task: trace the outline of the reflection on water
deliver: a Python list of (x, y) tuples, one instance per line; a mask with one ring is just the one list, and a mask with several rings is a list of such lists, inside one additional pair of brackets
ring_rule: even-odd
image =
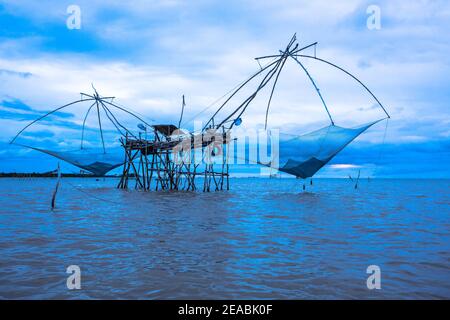
[[(312, 299), (359, 298), (450, 298), (449, 180), (374, 180), (362, 182), (356, 191), (348, 180), (317, 180), (303, 192), (299, 181), (294, 179), (232, 179), (231, 191), (206, 193), (180, 192), (139, 192), (114, 189), (117, 180), (74, 179), (64, 178), (57, 199), (57, 209), (51, 212), (50, 201), (55, 179), (0, 179), (0, 226), (1, 230), (0, 253), (0, 298), (148, 298), (152, 299), (221, 298), (253, 299), (258, 298)], [(366, 267), (373, 264), (379, 265), (382, 273), (382, 290), (368, 290), (366, 286)], [(79, 265), (82, 272), (82, 290), (66, 290), (66, 266)]]

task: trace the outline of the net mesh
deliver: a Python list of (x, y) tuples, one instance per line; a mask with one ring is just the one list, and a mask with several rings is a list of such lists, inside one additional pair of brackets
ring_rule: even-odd
[[(279, 170), (300, 178), (307, 178), (311, 177), (325, 165), (344, 148), (366, 130), (379, 121), (377, 121), (355, 128), (345, 128), (334, 125), (328, 126), (304, 135), (293, 137), (280, 134), (280, 138), (278, 152), (279, 163), (272, 162), (267, 165)], [(80, 168), (99, 176), (103, 176), (110, 171), (124, 164), (124, 159), (123, 150), (109, 149), (106, 153), (99, 149), (80, 149), (72, 151), (56, 151), (28, 146), (27, 147), (50, 155), (60, 159)]]
[(123, 151), (121, 154), (119, 150), (111, 150), (106, 153), (102, 150), (92, 149), (82, 149), (71, 151), (55, 151), (27, 146), (30, 148), (50, 155), (60, 159), (80, 168), (99, 176), (103, 176), (110, 171), (124, 164)]
[(306, 178), (311, 177), (352, 141), (378, 121), (355, 128), (345, 128), (334, 125), (328, 126), (310, 133), (293, 138), (287, 139), (280, 134), (279, 159), (280, 163), (278, 169), (279, 171), (291, 174), (301, 178)]

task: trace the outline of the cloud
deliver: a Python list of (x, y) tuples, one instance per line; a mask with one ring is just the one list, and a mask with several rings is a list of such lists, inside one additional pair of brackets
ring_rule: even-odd
[(334, 164), (330, 165), (330, 168), (335, 169), (348, 169), (359, 168), (362, 166), (351, 164)]
[[(234, 1), (225, 3), (169, 1), (77, 1), (82, 11), (82, 30), (68, 30), (65, 26), (67, 3), (51, 1), (7, 1), (0, 3), (0, 100), (12, 102), (11, 96), (33, 110), (21, 109), (20, 105), (0, 105), (0, 123), (10, 126), (3, 131), (11, 136), (36, 115), (79, 98), (78, 91), (91, 92), (90, 86), (93, 82), (101, 94), (116, 96), (117, 102), (159, 122), (169, 123), (178, 121), (182, 93), (186, 95), (187, 104), (185, 119), (190, 119), (259, 68), (253, 57), (278, 52), (296, 30), (302, 45), (318, 40), (317, 55), (341, 65), (366, 83), (388, 109), (392, 117), (384, 140), (385, 124), (379, 124), (357, 140), (374, 147), (385, 141), (389, 144), (416, 147), (448, 138), (450, 92), (447, 87), (450, 82), (450, 36), (448, 32), (450, 5), (445, 1), (431, 1), (408, 3), (401, 1), (380, 1), (383, 28), (377, 32), (366, 29), (366, 9), (370, 2), (356, 0), (332, 3), (325, 1), (246, 2)], [(311, 84), (295, 63), (288, 63), (281, 76), (270, 111), (269, 125), (294, 134), (305, 133), (327, 124), (327, 117)], [(357, 83), (329, 67), (304, 59), (305, 64), (316, 81), (337, 123), (349, 127), (383, 117), (383, 113)], [(68, 136), (74, 144), (86, 106), (68, 111), (73, 117), (60, 117), (35, 128), (36, 132), (45, 131), (48, 125), (54, 137), (66, 137), (63, 127), (67, 126)], [(259, 126), (264, 122), (267, 92), (257, 97), (249, 109), (250, 116), (243, 118), (243, 126)], [(215, 105), (199, 116), (206, 120), (213, 112)], [(88, 120), (88, 129), (95, 133), (95, 123)], [(355, 163), (342, 161), (336, 164)]]
[(20, 77), (25, 78), (31, 77), (32, 75), (31, 73), (27, 72), (21, 72), (10, 70), (4, 69), (0, 69), (0, 76), (3, 75), (11, 75)]

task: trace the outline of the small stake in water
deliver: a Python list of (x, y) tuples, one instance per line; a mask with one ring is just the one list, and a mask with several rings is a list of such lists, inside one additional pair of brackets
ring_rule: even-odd
[(358, 184), (360, 177), (360, 171), (359, 169), (358, 174), (355, 185), (355, 187), (353, 188), (357, 189), (358, 188)]
[(52, 197), (51, 206), (52, 211), (55, 207), (56, 195), (59, 187), (61, 176), (61, 174), (60, 165), (58, 161), (57, 174), (57, 181), (54, 192)]

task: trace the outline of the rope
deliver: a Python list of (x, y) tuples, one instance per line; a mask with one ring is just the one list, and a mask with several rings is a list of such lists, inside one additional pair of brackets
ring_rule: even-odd
[(319, 59), (321, 58), (314, 57), (307, 55), (294, 55), (297, 57), (301, 57), (313, 59), (323, 62), (336, 68), (340, 70), (345, 73), (351, 77), (364, 87), (368, 93), (372, 96), (382, 109), (388, 118), (390, 118), (390, 116), (388, 112), (387, 112), (385, 108), (378, 99), (370, 90), (366, 85), (352, 74), (346, 70), (324, 59)]
[[(209, 105), (196, 114), (192, 117), (187, 120), (182, 122), (182, 124), (185, 124), (191, 121), (207, 111), (216, 104), (227, 96), (235, 91), (245, 83), (248, 82), (249, 78), (246, 78), (246, 79), (237, 84), (237, 85), (220, 97), (214, 101)], [(262, 66), (259, 63), (261, 70), (257, 70), (259, 71), (255, 73), (253, 73), (251, 77), (255, 77), (265, 68), (275, 62), (277, 58), (274, 58), (266, 64)]]
[(387, 133), (387, 132), (389, 121), (390, 118), (386, 118), (386, 123), (383, 136), (382, 142), (380, 146), (378, 157), (376, 161), (376, 163), (378, 163), (380, 162), (383, 150), (383, 148), (385, 144)]
[[(156, 120), (151, 118), (148, 118), (148, 116), (142, 114), (127, 106), (125, 106), (117, 102), (114, 102), (114, 104), (135, 114), (150, 122), (155, 122), (156, 124)], [(107, 103), (109, 102), (105, 101), (103, 102), (107, 102)]]
[[(242, 81), (237, 85), (227, 92), (225, 94), (214, 101), (209, 105), (196, 114), (192, 117), (187, 120), (181, 122), (181, 124), (183, 124), (187, 123), (196, 118), (200, 115), (204, 113), (223, 99), (227, 96), (234, 91), (246, 81)], [(180, 126), (181, 128), (181, 125)]]
[(327, 106), (323, 98), (319, 88), (317, 86), (311, 75), (303, 64), (295, 57), (291, 54), (290, 57), (298, 63), (304, 71), (308, 77), (315, 89), (317, 93), (320, 98), (323, 105), (327, 113), (332, 125), (334, 125), (334, 122)]
[(71, 186), (76, 190), (88, 196), (97, 200), (114, 204), (118, 205), (121, 203), (110, 200), (101, 198), (91, 194), (87, 192), (75, 185), (66, 180), (65, 179), (65, 183), (69, 184)]

